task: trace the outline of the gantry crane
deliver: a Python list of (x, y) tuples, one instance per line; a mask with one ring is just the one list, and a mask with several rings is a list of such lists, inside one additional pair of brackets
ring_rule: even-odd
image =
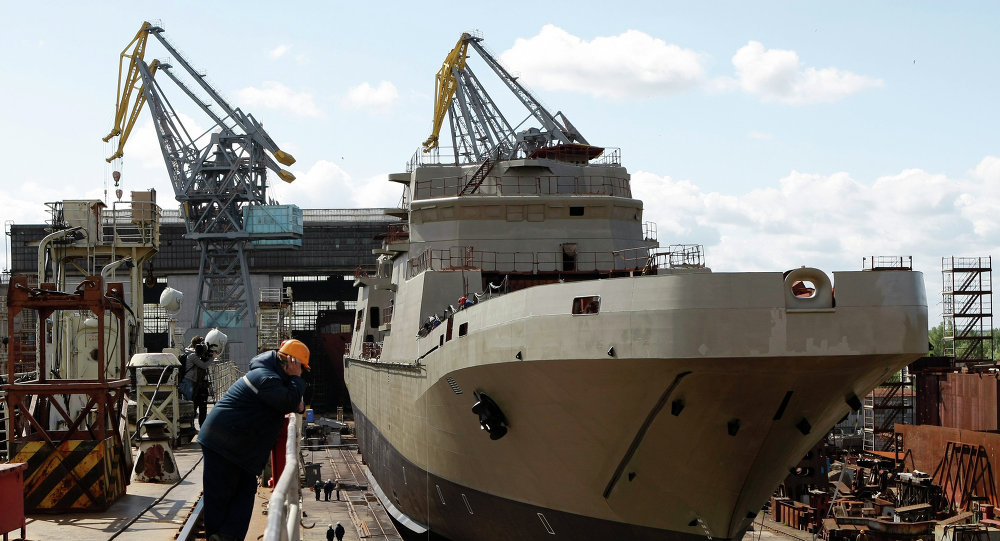
[[(438, 147), (440, 133), (446, 113), (449, 119), (455, 163), (483, 163), (481, 167), (468, 181), (461, 194), (474, 193), (496, 161), (518, 157), (535, 157), (542, 156), (584, 159), (592, 159), (602, 152), (603, 148), (591, 146), (562, 113), (552, 114), (481, 45), (482, 38), (465, 32), (446, 58), (436, 77), (434, 114), (431, 135), (423, 144), (423, 152), (429, 152)], [(470, 46), (475, 50), (541, 126), (515, 132), (468, 65), (468, 50)]]
[[(184, 58), (164, 37), (162, 28), (146, 22), (120, 55), (119, 78), (114, 127), (104, 141), (118, 137), (117, 150), (107, 161), (119, 159), (143, 104), (148, 103), (168, 173), (186, 225), (186, 237), (198, 243), (200, 255), (195, 327), (232, 327), (253, 326), (254, 313), (246, 254), (252, 240), (301, 238), (301, 229), (274, 233), (249, 232), (245, 224), (245, 213), (251, 207), (267, 204), (267, 169), (286, 182), (292, 182), (295, 176), (277, 164), (290, 166), (295, 159), (280, 149), (253, 116), (229, 105), (215, 89)], [(159, 73), (165, 74), (206, 116), (211, 126), (201, 133), (190, 133), (160, 87)], [(147, 40), (151, 34), (208, 97), (203, 99), (177, 77), (169, 63), (145, 59)]]

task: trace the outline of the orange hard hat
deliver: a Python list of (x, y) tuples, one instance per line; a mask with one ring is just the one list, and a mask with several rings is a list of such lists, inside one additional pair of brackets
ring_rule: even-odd
[(309, 369), (309, 364), (310, 352), (307, 346), (299, 340), (295, 339), (284, 340), (281, 345), (278, 351), (287, 355), (294, 357), (299, 360), (305, 369)]

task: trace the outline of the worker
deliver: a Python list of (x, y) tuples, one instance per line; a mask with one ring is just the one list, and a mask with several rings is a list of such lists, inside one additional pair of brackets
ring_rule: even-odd
[(321, 479), (317, 479), (314, 484), (313, 489), (315, 493), (315, 497), (316, 501), (320, 501), (321, 497), (321, 493), (323, 486)]
[(243, 540), (246, 534), (254, 506), (257, 482), (284, 424), (285, 415), (292, 412), (302, 413), (305, 408), (303, 397), (306, 387), (302, 372), (309, 369), (309, 348), (299, 340), (292, 339), (284, 341), (278, 350), (272, 350), (256, 356), (250, 361), (248, 372), (234, 383), (210, 412), (198, 436), (203, 452), (203, 515), (206, 535), (210, 541)]
[(335, 530), (335, 534), (337, 541), (342, 541), (345, 531), (344, 527), (342, 526), (340, 522), (337, 522), (337, 526)]
[[(335, 536), (335, 532), (334, 528), (332, 524), (330, 524), (327, 531), (326, 532), (326, 540), (329, 541), (333, 541)], [(339, 526), (339, 521), (338, 524)]]
[(324, 485), (325, 501), (329, 502), (335, 486), (331, 479), (328, 479)]
[(212, 364), (224, 348), (228, 340), (227, 336), (217, 329), (212, 329), (202, 343), (193, 344), (194, 351), (186, 356), (186, 371), (182, 387), (182, 393), (186, 391), (185, 398), (193, 402), (197, 415), (199, 428), (204, 425), (207, 413), (207, 405), (210, 387), (210, 372)]
[(178, 357), (181, 364), (177, 377), (180, 395), (189, 401), (192, 394), (191, 383), (186, 379), (186, 375), (188, 367), (188, 356), (197, 352), (199, 345), (204, 348), (204, 337), (197, 335), (191, 338), (189, 345), (183, 349), (183, 353)]

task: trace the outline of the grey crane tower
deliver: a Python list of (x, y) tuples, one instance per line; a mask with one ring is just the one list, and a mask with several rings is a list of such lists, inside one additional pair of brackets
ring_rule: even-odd
[[(277, 164), (292, 165), (294, 158), (281, 150), (253, 116), (229, 105), (222, 97), (163, 36), (163, 29), (146, 22), (121, 54), (115, 126), (105, 141), (118, 136), (118, 151), (109, 158), (109, 162), (121, 157), (125, 143), (144, 103), (148, 103), (170, 180), (186, 226), (186, 237), (195, 241), (201, 250), (194, 322), (194, 327), (252, 327), (256, 324), (246, 255), (253, 241), (291, 242), (302, 237), (301, 219), (272, 224), (277, 227), (253, 227), (263, 217), (271, 216), (268, 208), (281, 208), (267, 198), (267, 170), (288, 183), (295, 177)], [(167, 98), (156, 75), (160, 71), (207, 117), (208, 129), (193, 133), (184, 126), (178, 112)], [(164, 47), (174, 62), (186, 71), (195, 85), (185, 84), (174, 72), (170, 64), (156, 60), (145, 62), (146, 42), (151, 34)]]

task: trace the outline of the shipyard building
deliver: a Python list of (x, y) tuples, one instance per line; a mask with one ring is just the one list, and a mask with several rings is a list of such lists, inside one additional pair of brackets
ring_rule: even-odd
[[(388, 225), (399, 220), (377, 209), (302, 209), (302, 236), (294, 241), (255, 244), (247, 253), (252, 298), (258, 300), (254, 320), (263, 339), (270, 333), (294, 337), (304, 341), (312, 352), (311, 373), (306, 376), (310, 383), (311, 405), (321, 412), (349, 405), (343, 382), (342, 358), (345, 345), (349, 342), (357, 294), (353, 284), (356, 273), (375, 270), (372, 250), (378, 248)], [(175, 337), (194, 327), (194, 309), (199, 272), (200, 254), (196, 242), (185, 238), (185, 224), (177, 209), (162, 209), (160, 219), (158, 252), (143, 264), (143, 297), (144, 345), (151, 352), (159, 351), (168, 345), (170, 325), (173, 319)], [(9, 225), (10, 271), (13, 275), (38, 275), (38, 243), (59, 224)], [(257, 333), (247, 333), (247, 339), (232, 331), (225, 355), (244, 371), (258, 348)], [(161, 294), (167, 286), (186, 294), (186, 301), (178, 314), (169, 313), (158, 305)], [(67, 278), (67, 284), (75, 285), (82, 278), (82, 274)]]

